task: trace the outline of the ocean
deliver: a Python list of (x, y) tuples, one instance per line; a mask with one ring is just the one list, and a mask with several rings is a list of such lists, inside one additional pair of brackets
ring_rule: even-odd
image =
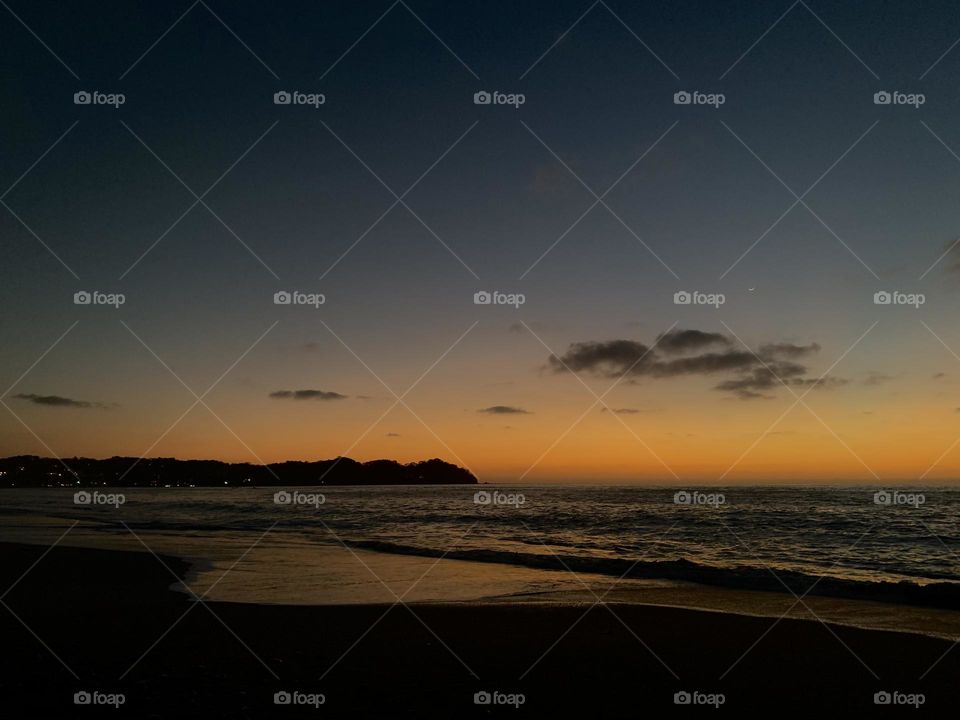
[(951, 488), (759, 487), (513, 486), (442, 486), (209, 489), (91, 489), (76, 497), (72, 489), (10, 490), (0, 491), (0, 540), (51, 543), (76, 522), (62, 543), (154, 552), (187, 557), (195, 567), (188, 580), (194, 592), (215, 600), (312, 604), (408, 601), (446, 601), (565, 598), (572, 593), (684, 585), (873, 601), (960, 610), (960, 491)]

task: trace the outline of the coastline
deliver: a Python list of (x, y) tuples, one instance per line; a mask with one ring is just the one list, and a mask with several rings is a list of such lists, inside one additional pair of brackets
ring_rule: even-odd
[(874, 709), (873, 694), (883, 690), (925, 694), (925, 708), (954, 706), (960, 699), (954, 679), (960, 668), (960, 656), (946, 639), (889, 630), (870, 630), (791, 617), (775, 622), (769, 617), (616, 600), (606, 607), (572, 597), (563, 602), (485, 602), (307, 606), (210, 602), (205, 609), (170, 587), (190, 569), (180, 558), (137, 552), (1, 543), (0, 575), (4, 589), (16, 583), (3, 602), (9, 606), (0, 623), (10, 648), (3, 656), (2, 687), (10, 707), (53, 718), (75, 714), (71, 693), (85, 689), (125, 693), (124, 712), (161, 717), (212, 712), (224, 717), (251, 717), (274, 711), (273, 694), (284, 689), (324, 694), (326, 712), (349, 718), (387, 712), (394, 716), (484, 716), (488, 708), (473, 705), (473, 694), (485, 690), (525, 694), (521, 715), (576, 707), (603, 717), (635, 716), (641, 696), (644, 708), (674, 709), (674, 692), (722, 693), (728, 706)]

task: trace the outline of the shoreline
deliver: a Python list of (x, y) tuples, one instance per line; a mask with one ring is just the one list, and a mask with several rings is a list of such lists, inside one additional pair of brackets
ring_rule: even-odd
[(472, 704), (475, 692), (524, 693), (526, 703), (517, 712), (532, 716), (576, 708), (600, 717), (635, 717), (641, 697), (645, 708), (675, 709), (674, 692), (722, 693), (729, 708), (781, 708), (786, 700), (796, 707), (873, 710), (875, 692), (924, 693), (925, 707), (955, 707), (960, 698), (955, 678), (960, 669), (960, 654), (948, 640), (899, 631), (871, 630), (794, 618), (780, 619), (677, 607), (614, 602), (608, 605), (476, 602), (306, 606), (208, 602), (205, 608), (169, 587), (190, 568), (180, 557), (159, 556), (174, 574), (147, 552), (6, 544), (0, 544), (0, 580), (4, 589), (13, 583), (0, 624), (9, 648), (1, 657), (0, 686), (10, 706), (40, 716), (69, 717), (74, 715), (73, 693), (83, 690), (124, 693), (126, 713), (167, 717), (214, 712), (221, 717), (253, 717), (276, 711), (272, 695), (283, 690), (325, 695), (325, 711), (338, 717), (361, 717), (388, 712), (397, 717), (485, 716), (489, 708)]

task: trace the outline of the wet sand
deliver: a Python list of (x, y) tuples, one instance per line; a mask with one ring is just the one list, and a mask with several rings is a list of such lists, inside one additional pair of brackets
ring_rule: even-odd
[[(586, 713), (591, 717), (633, 717), (689, 710), (673, 704), (676, 692), (723, 693), (724, 709), (877, 711), (876, 692), (924, 693), (920, 715), (958, 707), (960, 651), (947, 639), (789, 618), (776, 623), (773, 618), (622, 602), (599, 606), (572, 598), (562, 603), (473, 603), (329, 606), (258, 605), (217, 602), (205, 607), (169, 587), (188, 570), (185, 561), (146, 553), (56, 547), (30, 569), (46, 550), (39, 546), (0, 544), (0, 588), (16, 584), (2, 600), (19, 618), (0, 606), (0, 687), (8, 717), (75, 717), (103, 713), (118, 717), (273, 717), (286, 715), (320, 717), (480, 717)], [(121, 709), (77, 707), (72, 700), (77, 691), (124, 694)], [(324, 696), (322, 707), (275, 707), (273, 694), (283, 691)], [(525, 696), (521, 707), (474, 704), (474, 695), (482, 691)]]

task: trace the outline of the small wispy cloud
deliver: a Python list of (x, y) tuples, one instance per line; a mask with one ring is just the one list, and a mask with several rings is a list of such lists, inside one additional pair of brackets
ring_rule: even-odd
[(15, 398), (28, 401), (34, 404), (43, 406), (54, 407), (85, 408), (104, 408), (115, 407), (115, 405), (106, 403), (79, 400), (57, 395), (43, 395), (32, 393), (21, 393), (13, 396)]
[(500, 405), (497, 405), (477, 410), (477, 412), (482, 413), (496, 415), (525, 414), (531, 414), (530, 412), (522, 408), (512, 406)]
[(346, 399), (348, 396), (336, 392), (313, 389), (302, 389), (298, 390), (278, 390), (270, 393), (269, 397), (276, 399), (309, 400), (318, 400), (325, 401)]

